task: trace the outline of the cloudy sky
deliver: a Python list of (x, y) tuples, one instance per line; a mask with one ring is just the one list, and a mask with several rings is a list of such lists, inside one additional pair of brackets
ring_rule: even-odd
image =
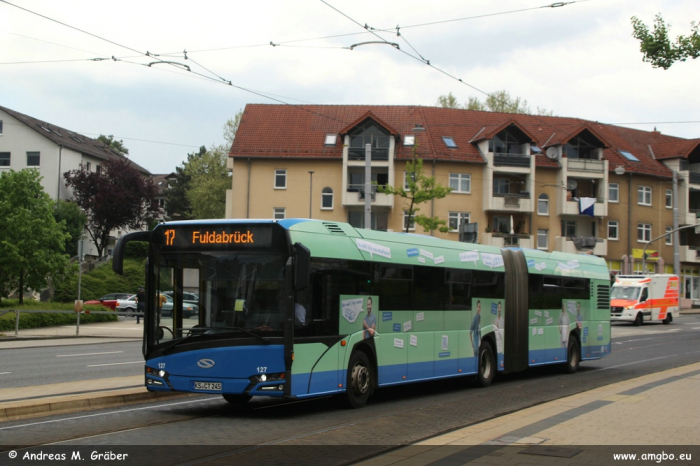
[[(186, 1), (0, 0), (0, 105), (92, 137), (109, 133), (124, 141), (132, 159), (154, 173), (169, 173), (198, 147), (223, 143), (222, 125), (248, 103), (434, 105), (438, 96), (452, 92), (460, 102), (502, 89), (556, 114), (618, 124), (688, 138), (700, 138), (700, 59), (677, 64), (665, 71), (643, 62), (638, 43), (632, 36), (631, 16), (636, 16), (650, 25), (659, 11), (671, 26), (671, 37), (689, 34), (691, 21), (700, 19), (697, 0), (579, 0), (556, 8), (544, 7), (549, 0), (492, 1), (336, 0)], [(398, 43), (400, 51), (389, 45), (367, 44), (348, 50), (352, 44), (382, 40), (357, 24), (389, 32), (378, 32), (386, 41)], [(427, 58), (433, 67), (409, 56)]]

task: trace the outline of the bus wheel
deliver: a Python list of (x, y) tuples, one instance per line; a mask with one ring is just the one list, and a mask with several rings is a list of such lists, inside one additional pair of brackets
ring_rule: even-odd
[(343, 401), (346, 406), (354, 409), (363, 407), (366, 403), (372, 390), (372, 367), (365, 353), (361, 351), (355, 351), (352, 355), (349, 362), (346, 385), (346, 395)]
[(667, 313), (667, 315), (665, 319), (662, 320), (663, 324), (667, 325), (671, 323), (673, 320), (672, 314), (671, 313)]
[(477, 383), (481, 387), (487, 387), (492, 384), (496, 369), (496, 364), (493, 349), (490, 343), (484, 341), (481, 344), (479, 349)]
[(641, 326), (643, 323), (643, 316), (641, 312), (639, 312), (636, 316), (636, 317), (633, 324), (635, 326)]
[(243, 404), (248, 402), (251, 398), (252, 397), (248, 395), (236, 394), (222, 394), (223, 398), (228, 402), (234, 404)]
[(565, 366), (566, 373), (572, 374), (577, 372), (579, 366), (580, 360), (580, 349), (578, 341), (576, 337), (570, 337), (568, 342), (566, 368)]

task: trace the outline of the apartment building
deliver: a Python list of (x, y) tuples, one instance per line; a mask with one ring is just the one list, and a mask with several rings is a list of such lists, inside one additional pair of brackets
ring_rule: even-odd
[[(406, 162), (415, 157), (422, 158), (424, 173), (454, 190), (448, 197), (420, 205), (420, 213), (448, 220), (449, 233), (427, 232), (409, 225), (411, 231), (459, 241), (461, 225), (468, 223), (479, 243), (503, 247), (521, 247), (575, 253), (591, 253), (606, 258), (612, 273), (674, 272), (674, 235), (654, 240), (674, 228), (674, 206), (678, 212), (677, 226), (689, 226), (679, 232), (678, 252), (685, 298), (700, 300), (700, 234), (694, 231), (700, 206), (700, 139), (683, 139), (651, 131), (642, 131), (575, 118), (522, 115), (416, 106), (323, 105), (247, 105), (229, 155), (229, 168), (233, 171), (232, 188), (227, 197), (227, 218), (275, 218), (310, 217), (330, 222), (341, 221), (360, 227), (402, 232), (406, 224), (405, 200), (377, 192), (376, 186), (405, 184)], [(365, 193), (365, 144), (371, 144), (371, 190)], [(371, 225), (364, 225), (365, 198), (371, 198)]]

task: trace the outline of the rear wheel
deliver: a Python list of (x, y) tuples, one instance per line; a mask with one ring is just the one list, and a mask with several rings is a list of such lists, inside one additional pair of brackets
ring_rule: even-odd
[(366, 403), (372, 390), (373, 380), (373, 374), (372, 367), (366, 354), (361, 351), (355, 351), (351, 356), (348, 367), (346, 386), (346, 393), (343, 401), (346, 406), (354, 409), (363, 407)]
[(492, 346), (489, 342), (483, 340), (479, 348), (478, 359), (478, 365), (477, 384), (481, 387), (487, 387), (492, 384), (496, 369), (496, 364)]
[(577, 338), (570, 336), (567, 349), (567, 360), (565, 368), (566, 372), (570, 374), (577, 372), (579, 366), (580, 360), (580, 346)]
[(223, 398), (228, 402), (234, 404), (243, 404), (248, 402), (252, 397), (248, 395), (238, 394), (222, 394)]
[(643, 323), (643, 316), (641, 312), (639, 312), (636, 317), (633, 324), (635, 326), (641, 326)]
[(134, 315), (134, 309), (130, 307), (128, 308), (126, 308), (125, 311), (127, 317), (133, 317)]
[(671, 313), (667, 313), (666, 318), (661, 322), (666, 325), (670, 324), (673, 320), (672, 314)]

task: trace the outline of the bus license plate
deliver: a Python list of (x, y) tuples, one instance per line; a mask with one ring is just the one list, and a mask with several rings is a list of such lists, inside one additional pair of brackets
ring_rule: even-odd
[(194, 389), (197, 390), (220, 391), (222, 390), (222, 383), (220, 382), (194, 382)]

